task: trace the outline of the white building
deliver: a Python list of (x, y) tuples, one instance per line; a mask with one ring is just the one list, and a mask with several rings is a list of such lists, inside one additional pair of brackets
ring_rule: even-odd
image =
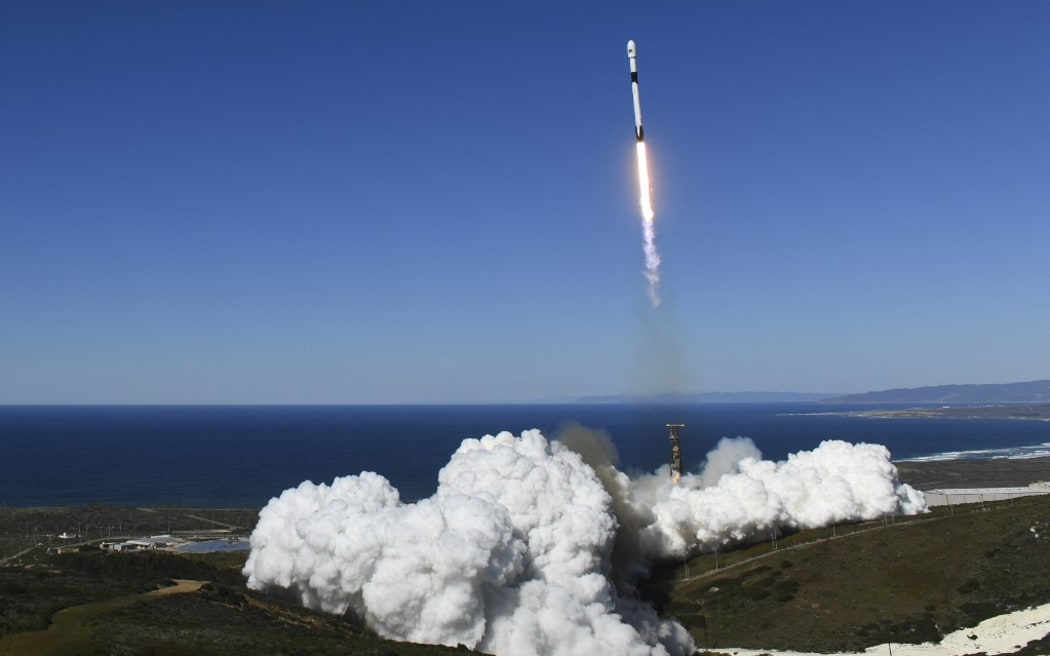
[(979, 503), (1050, 494), (1050, 483), (1043, 482), (1041, 483), (1034, 483), (1026, 487), (969, 488), (928, 490), (924, 492), (927, 504), (932, 506), (955, 505), (973, 503)]

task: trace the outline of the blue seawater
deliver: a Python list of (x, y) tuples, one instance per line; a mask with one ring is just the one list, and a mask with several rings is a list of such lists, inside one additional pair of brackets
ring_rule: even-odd
[(840, 414), (853, 408), (791, 404), (666, 405), (564, 405), (390, 406), (0, 406), (0, 505), (49, 506), (104, 503), (134, 506), (259, 507), (283, 490), (308, 480), (318, 483), (367, 470), (385, 475), (408, 502), (433, 494), (438, 472), (463, 439), (538, 427), (550, 438), (570, 421), (607, 431), (619, 449), (621, 468), (629, 472), (651, 471), (667, 460), (669, 448), (665, 423), (683, 423), (682, 444), (686, 467), (695, 468), (720, 437), (750, 436), (768, 459), (782, 460), (791, 452), (814, 448), (825, 438), (886, 444), (895, 458), (1013, 456), (1050, 452), (1050, 422), (994, 419), (871, 419)]

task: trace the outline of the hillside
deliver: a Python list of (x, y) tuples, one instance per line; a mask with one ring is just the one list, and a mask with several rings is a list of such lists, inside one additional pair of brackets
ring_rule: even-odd
[(676, 616), (691, 632), (699, 645), (711, 648), (746, 647), (821, 652), (860, 650), (875, 644), (938, 641), (943, 634), (979, 623), (983, 619), (1050, 601), (1050, 496), (1025, 500), (941, 510), (920, 517), (809, 531), (778, 539), (775, 552), (771, 542), (728, 553), (704, 555), (660, 573), (650, 591), (664, 613)]
[[(698, 646), (773, 648), (825, 651), (857, 648), (887, 642), (919, 642), (1027, 605), (1050, 602), (1050, 496), (935, 511), (926, 515), (802, 532), (745, 548), (702, 556), (658, 569), (644, 593), (665, 614), (677, 617), (695, 638)], [(167, 526), (180, 512), (94, 507), (73, 509), (0, 509), (0, 556), (19, 554), (0, 567), (0, 655), (124, 653), (190, 655), (237, 653), (268, 654), (312, 653), (429, 655), (463, 653), (456, 649), (391, 642), (378, 638), (350, 616), (340, 617), (305, 610), (291, 595), (247, 591), (242, 573), (245, 552), (187, 555), (158, 552), (119, 554), (95, 550), (52, 556), (24, 535), (41, 527), (61, 526), (89, 511), (100, 520)], [(183, 511), (182, 517), (234, 522), (251, 518), (242, 511)], [(957, 468), (929, 474), (968, 481), (973, 472)], [(179, 592), (172, 579), (196, 581)], [(151, 592), (159, 587), (173, 587), (170, 595)], [(1047, 653), (1047, 644), (1026, 653)], [(932, 464), (915, 463), (917, 471)]]
[(712, 392), (670, 393), (651, 395), (611, 395), (579, 397), (572, 399), (571, 403), (592, 404), (743, 404), (766, 403), (816, 403), (835, 395), (826, 393), (789, 392), (769, 391), (742, 391), (738, 392)]
[(246, 552), (187, 555), (158, 552), (119, 554), (92, 549), (78, 553), (47, 555), (38, 549), (15, 564), (0, 568), (0, 656), (75, 656), (113, 654), (152, 654), (158, 656), (216, 656), (228, 654), (329, 654), (369, 656), (436, 656), (464, 651), (446, 647), (396, 642), (379, 638), (354, 619), (307, 610), (291, 595), (257, 593), (246, 589), (241, 572)]
[(946, 385), (925, 387), (894, 389), (855, 394), (825, 399), (824, 403), (849, 404), (956, 404), (960, 405), (991, 404), (1031, 404), (1050, 403), (1050, 379), (1037, 381), (997, 384)]

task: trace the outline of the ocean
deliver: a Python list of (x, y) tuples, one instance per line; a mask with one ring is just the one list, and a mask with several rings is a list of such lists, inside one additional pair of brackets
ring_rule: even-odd
[(896, 459), (1050, 456), (1050, 422), (1002, 419), (907, 418), (875, 419), (840, 414), (857, 408), (806, 404), (596, 405), (389, 406), (0, 406), (0, 506), (57, 506), (101, 503), (131, 506), (260, 507), (283, 490), (308, 480), (318, 483), (367, 470), (387, 476), (406, 502), (430, 496), (436, 488), (438, 471), (463, 439), (536, 427), (552, 438), (570, 421), (608, 432), (620, 452), (620, 468), (628, 472), (651, 471), (667, 460), (669, 448), (665, 423), (683, 423), (682, 446), (685, 467), (693, 471), (720, 437), (751, 437), (767, 459), (782, 460), (791, 452), (814, 448), (825, 438), (885, 444)]

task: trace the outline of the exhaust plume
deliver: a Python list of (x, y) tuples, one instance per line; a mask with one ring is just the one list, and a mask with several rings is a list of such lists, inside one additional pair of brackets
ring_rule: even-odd
[(751, 440), (746, 438), (724, 439), (708, 454), (705, 467), (697, 474), (686, 474), (675, 486), (667, 480), (667, 469), (631, 480), (621, 474), (610, 492), (634, 517), (631, 522), (642, 527), (637, 536), (639, 552), (650, 559), (681, 559), (697, 553), (748, 542), (787, 530), (815, 528), (843, 522), (872, 520), (889, 514), (915, 514), (926, 511), (924, 495), (899, 481), (888, 450), (883, 445), (855, 444), (834, 440), (823, 441), (816, 449), (790, 454), (785, 462), (765, 461)]
[(399, 640), (463, 646), (503, 656), (619, 654), (662, 656), (691, 654), (695, 645), (684, 628), (633, 597), (631, 583), (647, 571), (651, 559), (679, 558), (716, 546), (767, 535), (770, 528), (801, 527), (925, 510), (921, 495), (900, 482), (884, 446), (825, 442), (813, 451), (796, 453), (780, 464), (762, 460), (750, 440), (722, 440), (700, 473), (684, 475), (677, 487), (668, 481), (668, 468), (632, 480), (617, 469), (615, 448), (606, 434), (572, 424), (562, 432), (563, 440), (548, 440), (537, 430), (465, 440), (438, 475), (439, 487), (431, 498), (403, 505), (395, 488), (381, 475), (369, 472), (335, 479), (330, 485), (305, 482), (284, 492), (261, 510), (244, 572), (252, 589), (277, 587), (295, 590), (305, 606), (337, 614), (353, 612), (382, 636)]
[(651, 188), (648, 169), (646, 146), (644, 141), (638, 140), (636, 144), (636, 152), (639, 187), (639, 202), (643, 224), (643, 249), (645, 257), (645, 268), (644, 275), (647, 281), (647, 293), (653, 307), (658, 307), (661, 303), (659, 292), (660, 275), (659, 268), (661, 260), (655, 241), (654, 212), (651, 201)]

